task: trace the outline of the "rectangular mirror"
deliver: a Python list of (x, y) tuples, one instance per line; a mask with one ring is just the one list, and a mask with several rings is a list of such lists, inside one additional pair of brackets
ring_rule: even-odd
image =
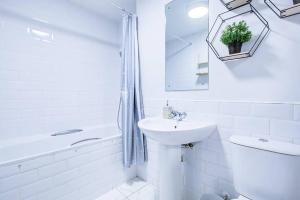
[(206, 41), (209, 25), (208, 0), (174, 0), (166, 5), (165, 11), (166, 19), (166, 34), (165, 38), (166, 44), (165, 70), (166, 74), (165, 81), (165, 85), (166, 91), (202, 90), (207, 90), (209, 86), (209, 78), (208, 45)]

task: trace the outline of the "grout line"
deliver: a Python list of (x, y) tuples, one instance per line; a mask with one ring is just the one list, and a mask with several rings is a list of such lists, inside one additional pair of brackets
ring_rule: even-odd
[[(239, 100), (231, 100), (213, 99), (198, 99), (190, 98), (186, 97), (188, 98), (166, 98), (170, 101), (174, 101), (191, 102), (207, 102), (224, 103), (242, 103), (259, 104), (287, 104), (296, 105), (300, 105), (300, 101), (263, 101)], [(158, 98), (145, 98), (146, 99), (145, 101), (163, 101), (166, 99)]]
[(145, 185), (135, 191), (134, 191), (128, 195), (123, 194), (118, 188), (117, 186), (115, 189), (127, 198), (128, 198), (134, 194), (138, 192), (150, 184), (146, 182), (145, 181)]
[(148, 183), (146, 183), (146, 184), (131, 194), (127, 196), (129, 197), (138, 192), (145, 188), (147, 185), (148, 187)]

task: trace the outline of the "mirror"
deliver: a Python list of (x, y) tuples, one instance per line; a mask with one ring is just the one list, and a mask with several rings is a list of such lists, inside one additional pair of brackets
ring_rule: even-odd
[(166, 45), (165, 54), (166, 52), (165, 63), (166, 63), (165, 70), (166, 74), (165, 81), (165, 85), (166, 91), (202, 90), (207, 90), (209, 86), (209, 78), (208, 45), (206, 41), (206, 38), (208, 34), (209, 23), (208, 6), (208, 0), (175, 0), (166, 5), (165, 11), (166, 19), (166, 35), (165, 37)]

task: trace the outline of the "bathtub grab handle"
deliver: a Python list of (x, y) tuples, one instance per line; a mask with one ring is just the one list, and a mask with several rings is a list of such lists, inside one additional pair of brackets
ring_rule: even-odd
[(84, 139), (71, 144), (71, 146), (73, 146), (80, 143), (93, 140), (100, 140), (103, 138), (87, 138), (89, 139)]
[(59, 136), (63, 135), (72, 134), (84, 131), (81, 129), (70, 129), (72, 130), (67, 130), (59, 132), (57, 132), (50, 135), (53, 136)]

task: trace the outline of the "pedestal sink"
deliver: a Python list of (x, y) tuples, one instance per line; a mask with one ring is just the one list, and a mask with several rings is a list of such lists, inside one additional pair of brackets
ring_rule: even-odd
[(216, 124), (207, 122), (187, 120), (179, 121), (174, 120), (170, 119), (156, 118), (147, 118), (139, 121), (138, 125), (145, 135), (150, 138), (160, 143), (160, 191), (159, 200), (183, 200), (183, 186), (182, 161), (181, 145), (184, 144), (202, 141), (215, 131), (216, 127)]

